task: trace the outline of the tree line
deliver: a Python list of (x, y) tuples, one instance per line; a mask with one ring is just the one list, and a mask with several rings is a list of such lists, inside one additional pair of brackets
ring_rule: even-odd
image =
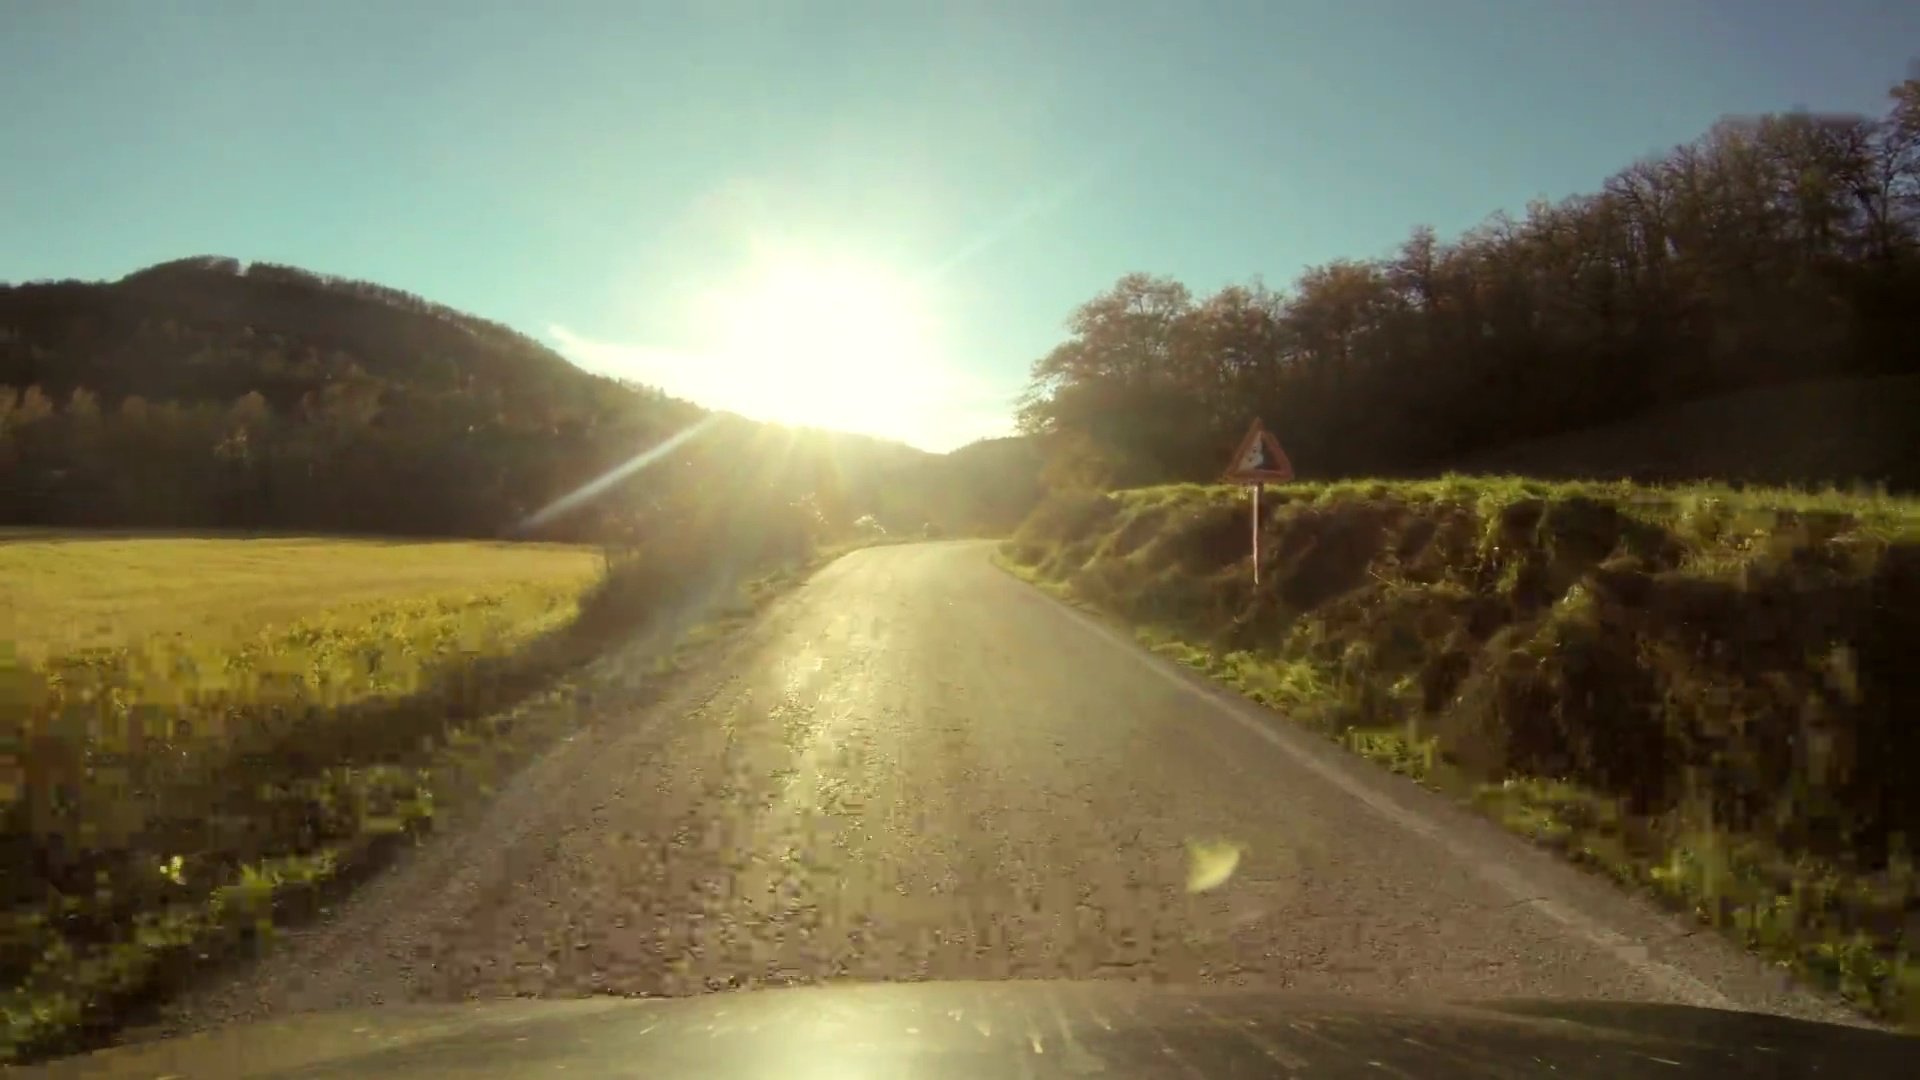
[(1169, 278), (1131, 273), (1072, 313), (1067, 340), (1034, 363), (1019, 423), (1049, 444), (1054, 482), (1132, 484), (1218, 476), (1226, 451), (1255, 415), (1279, 431), (1306, 477), (1429, 472), (1485, 448), (1614, 422), (1663, 405), (1798, 380), (1920, 375), (1920, 79), (1894, 86), (1884, 117), (1795, 113), (1723, 120), (1699, 139), (1619, 171), (1592, 194), (1531, 204), (1521, 217), (1499, 214), (1451, 243), (1422, 226), (1387, 257), (1313, 266), (1286, 291), (1239, 284), (1200, 298)]
[(0, 495), (0, 518), (12, 524), (488, 535), (535, 508), (533, 498), (565, 485), (584, 470), (566, 458), (569, 440), (555, 432), (530, 433), (493, 419), (478, 422), (460, 408), (415, 408), (404, 423), (385, 422), (372, 386), (345, 380), (288, 411), (276, 411), (257, 390), (226, 403), (154, 401), (132, 394), (106, 406), (93, 391), (79, 387), (58, 403), (38, 387), (0, 390), (0, 471), (15, 479)]

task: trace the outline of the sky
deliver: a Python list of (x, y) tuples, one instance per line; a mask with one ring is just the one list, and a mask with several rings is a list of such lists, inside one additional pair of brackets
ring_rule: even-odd
[(1890, 0), (1359, 0), (922, 2), (489, 2), (485, 0), (326, 3), (0, 0), (0, 281), (115, 278), (144, 265), (197, 253), (279, 262), (394, 286), (518, 328), (584, 366), (755, 417), (876, 433), (937, 451), (1006, 431), (1030, 364), (1063, 339), (1071, 310), (1130, 271), (1172, 275), (1200, 293), (1258, 277), (1277, 287), (1330, 258), (1384, 256), (1420, 223), (1453, 237), (1496, 211), (1593, 190), (1617, 169), (1701, 134), (1720, 116), (1800, 108), (1878, 113), (1920, 47), (1920, 4)]

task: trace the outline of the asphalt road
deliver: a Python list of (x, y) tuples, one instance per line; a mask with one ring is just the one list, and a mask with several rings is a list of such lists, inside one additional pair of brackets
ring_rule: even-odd
[[(611, 693), (581, 732), (523, 771), (483, 813), (424, 845), (321, 923), (294, 933), (263, 961), (185, 998), (173, 1013), (174, 1029), (316, 1008), (507, 995), (665, 994), (825, 980), (1078, 977), (1233, 983), (1428, 1001), (1534, 997), (1680, 1002), (1839, 1020), (1847, 1015), (1726, 944), (1522, 843), (1481, 819), (1139, 649), (1120, 634), (992, 567), (986, 544), (954, 542), (867, 549), (831, 564), (649, 706), (628, 705)], [(1193, 840), (1240, 852), (1224, 882), (1192, 892)]]

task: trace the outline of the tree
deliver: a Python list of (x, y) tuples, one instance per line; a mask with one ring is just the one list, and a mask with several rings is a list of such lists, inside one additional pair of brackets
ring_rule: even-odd
[(1449, 245), (1423, 226), (1386, 259), (1338, 261), (1306, 270), (1284, 295), (1237, 285), (1197, 300), (1172, 280), (1132, 273), (1074, 312), (1067, 339), (1034, 364), (1019, 423), (1054, 449), (1063, 480), (1104, 470), (1113, 484), (1211, 476), (1252, 413), (1282, 430), (1306, 476), (1428, 470), (1476, 450), (1622, 419), (1660, 405), (1790, 380), (1920, 372), (1920, 80), (1896, 86), (1885, 118), (1796, 114), (1723, 120), (1695, 141), (1620, 171), (1594, 194), (1530, 205), (1521, 218), (1498, 214)]

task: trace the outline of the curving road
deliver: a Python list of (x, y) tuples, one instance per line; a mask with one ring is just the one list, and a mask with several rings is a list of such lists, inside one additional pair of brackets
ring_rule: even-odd
[[(579, 734), (522, 772), (484, 813), (419, 849), (324, 923), (296, 934), (259, 964), (180, 1003), (174, 1025), (197, 1026), (299, 1009), (513, 994), (692, 993), (712, 988), (837, 979), (1094, 977), (1241, 983), (1426, 1000), (1531, 997), (1607, 998), (1727, 1006), (1835, 1020), (1847, 1016), (1723, 943), (1538, 852), (1483, 821), (1141, 651), (1119, 634), (993, 568), (985, 544), (958, 542), (867, 549), (831, 564), (650, 706), (604, 705)], [(1243, 852), (1226, 882), (1200, 894), (1187, 891), (1193, 839), (1227, 840)]]

